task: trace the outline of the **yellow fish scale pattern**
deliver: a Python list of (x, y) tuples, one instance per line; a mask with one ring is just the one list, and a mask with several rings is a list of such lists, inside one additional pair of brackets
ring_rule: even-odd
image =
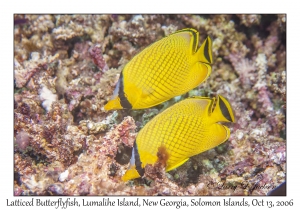
[[(154, 162), (157, 161), (152, 157), (156, 157), (159, 146), (165, 146), (166, 150), (169, 155), (169, 159), (167, 161), (167, 165), (166, 170), (182, 161), (207, 149), (208, 148), (201, 148), (201, 145), (207, 145), (207, 141), (212, 141), (212, 145), (214, 143), (213, 139), (208, 139), (206, 134), (209, 127), (207, 125), (213, 123), (206, 120), (206, 116), (202, 114), (207, 113), (209, 100), (204, 100), (196, 103), (192, 100), (184, 100), (178, 107), (176, 103), (172, 108), (165, 111), (163, 116), (159, 118), (154, 118), (152, 123), (148, 123), (139, 133), (136, 141), (140, 154), (141, 162), (148, 162), (152, 158)], [(176, 112), (175, 112), (171, 109), (176, 109)]]
[[(193, 72), (190, 70), (193, 63), (192, 55), (189, 48), (190, 44), (189, 40), (179, 35), (177, 39), (164, 39), (153, 44), (139, 54), (139, 56), (133, 58), (131, 62), (124, 68), (124, 80), (127, 81), (128, 89), (125, 88), (125, 92), (132, 92), (134, 89), (142, 91), (139, 93), (135, 93), (141, 96), (138, 101), (135, 102), (134, 106), (139, 107), (146, 107), (163, 102), (166, 98), (170, 98), (188, 91), (195, 86), (196, 78), (192, 77)], [(132, 96), (128, 95), (126, 96), (130, 98)], [(140, 69), (144, 69), (144, 71), (140, 71)]]
[(219, 95), (213, 98), (203, 97), (193, 97), (179, 102), (156, 116), (141, 129), (138, 134), (133, 148), (132, 157), (130, 163), (130, 167), (122, 177), (123, 181), (143, 176), (145, 172), (145, 168), (147, 164), (153, 165), (158, 161), (164, 164), (166, 171), (172, 170), (181, 165), (191, 157), (205, 151), (217, 146), (224, 142), (230, 137), (230, 129), (219, 122), (235, 122), (235, 118), (230, 104), (227, 99)]

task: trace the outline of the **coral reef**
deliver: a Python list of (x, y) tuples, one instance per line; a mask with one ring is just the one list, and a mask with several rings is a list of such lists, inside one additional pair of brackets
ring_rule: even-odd
[[(284, 14), (256, 15), (245, 14), (233, 15), (140, 15), (110, 14), (100, 15), (21, 15), (15, 14), (14, 41), (14, 195), (203, 195), (266, 195), (270, 190), (286, 180), (286, 18)], [(146, 110), (120, 110), (107, 112), (102, 108), (112, 95), (124, 65), (136, 54), (153, 42), (177, 30), (191, 26), (200, 32), (200, 44), (209, 34), (213, 41), (213, 53), (214, 61), (211, 75), (203, 84), (183, 95)], [(148, 165), (145, 170), (145, 177), (124, 182), (120, 179), (128, 167), (134, 140), (139, 130), (156, 115), (178, 101), (191, 96), (214, 96), (220, 94), (227, 98), (235, 113), (237, 123), (226, 125), (232, 130), (229, 140), (215, 148), (193, 157), (180, 167), (168, 172), (164, 171), (164, 159), (163, 155), (155, 165)]]

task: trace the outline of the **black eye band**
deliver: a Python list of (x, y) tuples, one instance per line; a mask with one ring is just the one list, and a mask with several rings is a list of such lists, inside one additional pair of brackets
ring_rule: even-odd
[(204, 55), (206, 59), (207, 59), (210, 64), (211, 62), (211, 60), (209, 54), (209, 41), (207, 38), (207, 40), (204, 47)]
[(220, 97), (219, 98), (219, 103), (221, 111), (223, 115), (228, 121), (233, 122), (233, 121), (230, 114), (228, 109), (226, 105)]

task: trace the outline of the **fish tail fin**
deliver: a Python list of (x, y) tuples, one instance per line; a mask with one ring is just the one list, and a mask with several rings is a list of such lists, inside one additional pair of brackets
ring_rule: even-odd
[(121, 107), (120, 99), (121, 98), (117, 97), (113, 99), (108, 101), (106, 105), (104, 107), (105, 110), (107, 111), (115, 109), (123, 109), (122, 105)]
[(132, 179), (139, 178), (140, 176), (140, 175), (136, 169), (135, 166), (133, 166), (129, 168), (122, 177), (122, 181), (127, 181)]
[(212, 116), (213, 116), (216, 122), (221, 122), (219, 121), (228, 122), (235, 122), (235, 119), (233, 111), (230, 104), (227, 99), (220, 95), (218, 95), (215, 107), (212, 112)]
[(198, 50), (196, 54), (197, 54), (197, 57), (198, 61), (204, 63), (211, 64), (213, 63), (212, 50), (212, 40), (209, 35), (202, 44)]

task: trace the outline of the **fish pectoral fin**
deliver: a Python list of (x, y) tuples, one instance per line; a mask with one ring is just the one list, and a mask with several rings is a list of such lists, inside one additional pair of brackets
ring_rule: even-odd
[(208, 78), (211, 73), (211, 66), (207, 64), (199, 62), (196, 62), (193, 67), (193, 71), (191, 71), (191, 76), (190, 74), (191, 80), (195, 80), (192, 82), (195, 82), (196, 86), (204, 81)]
[(176, 164), (171, 166), (172, 167), (168, 167), (167, 166), (166, 171), (168, 171), (172, 170), (180, 166), (185, 163), (185, 162), (189, 160), (189, 158), (187, 158), (182, 161)]
[(211, 126), (208, 135), (206, 143), (206, 145), (203, 145), (202, 144), (200, 153), (201, 152), (211, 149), (225, 142), (229, 138), (230, 134), (230, 130), (225, 126), (221, 124), (216, 123), (212, 125)]
[(140, 176), (138, 172), (135, 167), (136, 166), (133, 166), (129, 168), (122, 177), (122, 181), (127, 181), (132, 179), (139, 178)]

